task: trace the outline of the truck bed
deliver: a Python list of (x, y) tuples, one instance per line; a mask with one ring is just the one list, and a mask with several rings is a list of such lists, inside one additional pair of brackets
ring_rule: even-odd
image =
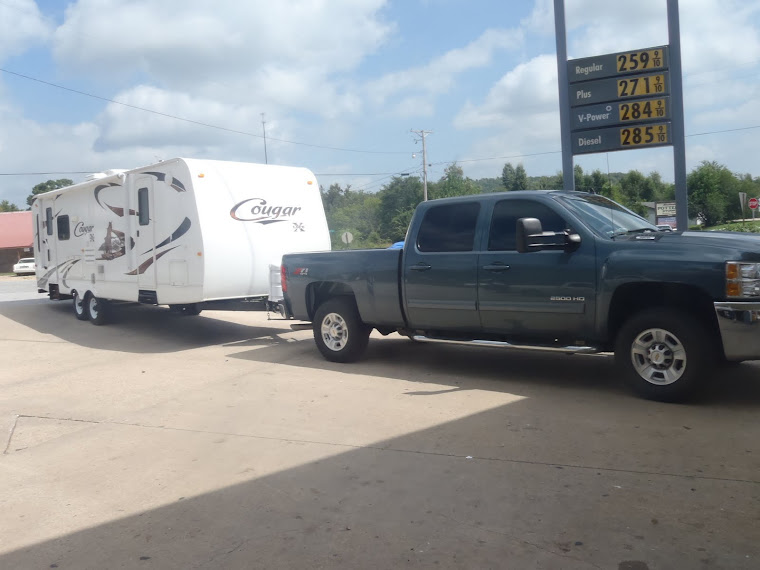
[(302, 254), (290, 254), (283, 256), (283, 265), (288, 276), (287, 302), (289, 311), (296, 319), (312, 320), (314, 312), (314, 299), (321, 293), (340, 294), (341, 290), (354, 296), (363, 322), (377, 327), (388, 326), (396, 328), (406, 321), (401, 307), (400, 276), (401, 249), (365, 249)]

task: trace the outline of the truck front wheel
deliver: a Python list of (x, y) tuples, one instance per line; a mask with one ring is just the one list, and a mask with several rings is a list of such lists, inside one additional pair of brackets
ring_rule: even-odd
[(714, 368), (716, 349), (711, 343), (712, 336), (703, 324), (686, 313), (661, 308), (648, 310), (633, 316), (622, 327), (618, 335), (615, 348), (615, 358), (625, 381), (635, 392), (647, 399), (669, 402), (684, 400), (693, 395)]
[(326, 359), (335, 362), (352, 362), (360, 358), (367, 346), (371, 328), (361, 321), (354, 299), (336, 298), (323, 303), (317, 310), (313, 322), (313, 331), (316, 344), (319, 350)]

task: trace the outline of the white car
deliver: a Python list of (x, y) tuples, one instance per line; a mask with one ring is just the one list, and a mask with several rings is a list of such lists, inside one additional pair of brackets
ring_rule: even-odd
[(36, 269), (35, 260), (34, 258), (22, 258), (13, 267), (13, 272), (18, 275), (27, 274), (34, 274)]
[(658, 224), (657, 227), (660, 231), (669, 232), (674, 232), (673, 227), (667, 224)]

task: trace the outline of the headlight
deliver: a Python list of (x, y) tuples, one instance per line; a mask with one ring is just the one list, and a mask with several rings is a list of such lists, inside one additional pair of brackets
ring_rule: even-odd
[(726, 262), (726, 296), (732, 298), (743, 298), (760, 297), (760, 263)]

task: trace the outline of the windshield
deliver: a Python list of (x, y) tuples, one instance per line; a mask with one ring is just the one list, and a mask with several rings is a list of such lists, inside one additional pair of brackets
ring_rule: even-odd
[(610, 238), (647, 232), (659, 232), (658, 228), (640, 216), (617, 203), (603, 196), (593, 195), (572, 194), (558, 198), (593, 230), (603, 236)]

